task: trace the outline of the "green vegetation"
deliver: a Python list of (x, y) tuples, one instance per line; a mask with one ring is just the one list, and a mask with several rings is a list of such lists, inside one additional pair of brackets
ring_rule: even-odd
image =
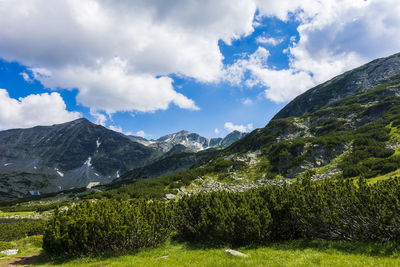
[[(72, 259), (56, 259), (42, 253), (29, 263), (36, 266), (150, 266), (194, 266), (309, 266), (396, 266), (400, 265), (399, 251), (397, 245), (392, 243), (381, 244), (339, 241), (321, 241), (297, 240), (269, 244), (262, 246), (249, 246), (235, 247), (235, 249), (248, 255), (248, 258), (238, 258), (227, 255), (223, 252), (227, 247), (212, 247), (194, 243), (168, 242), (159, 247), (144, 250), (134, 253), (117, 253), (94, 257), (84, 257)], [(30, 238), (16, 241), (22, 250), (16, 257), (40, 252), (39, 247)], [(14, 256), (10, 256), (0, 260), (0, 264), (10, 262)]]
[(315, 183), (306, 178), (292, 185), (280, 186), (270, 186), (240, 193), (231, 193), (223, 191), (184, 197), (176, 202), (162, 202), (151, 200), (117, 201), (113, 200), (85, 201), (64, 211), (56, 211), (45, 230), (43, 247), (48, 253), (56, 255), (75, 255), (88, 254), (92, 255), (106, 252), (135, 250), (161, 245), (175, 230), (175, 236), (180, 240), (218, 245), (245, 245), (264, 244), (275, 241), (302, 239), (347, 240), (369, 242), (400, 242), (400, 178), (395, 178), (369, 185), (362, 178), (356, 183), (350, 180), (325, 180)]
[[(396, 252), (392, 254), (390, 252), (385, 255), (385, 251), (391, 251), (390, 246), (371, 244), (366, 244), (343, 242), (309, 241), (299, 240), (273, 244), (261, 247), (238, 247), (236, 249), (250, 256), (247, 258), (240, 258), (229, 256), (224, 253), (226, 247), (218, 248), (212, 248), (205, 246), (197, 246), (192, 244), (178, 243), (167, 244), (159, 248), (150, 250), (142, 251), (133, 255), (123, 255), (118, 257), (106, 258), (85, 258), (71, 261), (63, 264), (65, 266), (82, 266), (93, 265), (97, 266), (101, 265), (114, 266), (169, 266), (173, 267), (178, 266), (244, 266), (364, 266), (395, 266), (400, 264), (400, 260), (392, 255), (398, 256)], [(168, 255), (167, 259), (161, 257)]]
[[(104, 191), (89, 195), (82, 195), (86, 200), (62, 210), (57, 209), (45, 228), (43, 247), (47, 254), (43, 254), (43, 263), (49, 263), (47, 256), (61, 256), (65, 265), (160, 265), (170, 266), (183, 265), (193, 266), (238, 265), (346, 265), (359, 266), (384, 264), (400, 265), (400, 182), (399, 174), (400, 166), (400, 97), (395, 97), (400, 85), (400, 76), (389, 79), (386, 83), (366, 92), (358, 91), (350, 95), (342, 90), (353, 74), (348, 73), (341, 79), (332, 81), (298, 98), (302, 103), (312, 96), (315, 106), (302, 109), (293, 105), (293, 114), (301, 117), (287, 117), (292, 111), (286, 109), (266, 126), (251, 133), (225, 150), (211, 153), (192, 169), (155, 179), (137, 179), (126, 174), (121, 182), (99, 187)], [(278, 183), (241, 193), (222, 191), (179, 196), (177, 201), (160, 202), (169, 193), (175, 194), (207, 179), (236, 185), (244, 181), (255, 181), (262, 178), (264, 182), (275, 177), (294, 178), (292, 184)], [(0, 240), (8, 241), (43, 232), (43, 225), (37, 227), (30, 222), (21, 221), (17, 224), (9, 223), (0, 226), (15, 232), (15, 236), (0, 235)], [(44, 210), (54, 208), (60, 202), (36, 206), (14, 206), (6, 211)], [(223, 253), (223, 248), (234, 247), (250, 255), (248, 259), (231, 258)], [(167, 160), (153, 166), (161, 169), (170, 164)], [(320, 174), (331, 178), (313, 182)], [(184, 160), (186, 154), (179, 154), (173, 158)], [(12, 243), (3, 242), (0, 246), (11, 247)], [(21, 228), (32, 229), (25, 233)], [(148, 170), (144, 167), (141, 171), (145, 174)]]
[(46, 222), (42, 220), (22, 219), (0, 219), (0, 241), (10, 241), (20, 239), (24, 237), (35, 235), (39, 235), (43, 233)]
[(242, 244), (258, 243), (267, 240), (270, 230), (271, 216), (268, 209), (260, 195), (252, 193), (230, 193), (223, 191), (209, 194), (201, 194), (182, 198), (176, 205), (176, 230), (185, 240), (195, 240), (205, 242), (235, 244), (235, 245)]
[(100, 199), (104, 198), (109, 199), (126, 200), (134, 198), (160, 199), (164, 198), (166, 193), (175, 193), (176, 190), (182, 186), (186, 186), (190, 185), (192, 181), (199, 177), (209, 174), (225, 173), (228, 171), (233, 171), (244, 167), (245, 163), (219, 158), (208, 165), (204, 167), (200, 167), (162, 177), (157, 179), (149, 180), (136, 180), (129, 182), (124, 181), (105, 186), (106, 191), (87, 196), (87, 198), (91, 199), (93, 198)]
[(49, 254), (64, 255), (97, 254), (107, 252), (133, 250), (155, 246), (165, 241), (169, 236), (173, 218), (173, 214), (171, 209), (168, 204), (166, 205), (157, 201), (136, 200), (127, 202), (123, 202), (104, 200), (102, 201), (84, 201), (64, 211), (56, 210), (53, 217), (48, 223), (44, 233), (43, 247)]

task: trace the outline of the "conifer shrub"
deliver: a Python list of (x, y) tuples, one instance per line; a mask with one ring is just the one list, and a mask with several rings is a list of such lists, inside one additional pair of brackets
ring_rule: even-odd
[(143, 248), (156, 246), (163, 242), (169, 237), (173, 224), (173, 209), (167, 204), (156, 201), (139, 200), (118, 202), (114, 200), (100, 200), (98, 201), (84, 201), (66, 210), (62, 211), (56, 209), (55, 213), (48, 223), (45, 230), (43, 240), (43, 246), (44, 250), (51, 254), (60, 255), (99, 254), (107, 252), (112, 252), (132, 250), (137, 250)]
[(20, 239), (28, 236), (44, 234), (43, 233), (45, 226), (45, 220), (19, 219), (0, 219), (0, 241), (10, 241)]
[(246, 193), (232, 193), (221, 191), (207, 194), (201, 194), (183, 197), (176, 205), (176, 212), (177, 232), (185, 239), (207, 242), (211, 242), (215, 244), (226, 244), (239, 245), (257, 243), (266, 239), (270, 235), (269, 228), (271, 221), (271, 215), (262, 198), (258, 195), (252, 192)]
[(315, 183), (310, 181), (306, 182), (302, 185), (297, 184), (289, 188), (289, 195), (292, 195), (289, 215), (293, 224), (302, 237), (313, 239), (338, 240), (365, 241), (383, 242), (390, 241), (400, 241), (400, 178), (394, 178), (386, 181), (379, 182), (373, 185), (367, 185), (366, 179), (360, 179), (356, 184), (350, 180), (331, 180)]
[(349, 180), (328, 180), (313, 182), (306, 177), (293, 185), (277, 186), (270, 186), (241, 193), (231, 193), (223, 191), (184, 197), (176, 203), (176, 228), (178, 233), (183, 239), (218, 244), (247, 245), (264, 242), (290, 240), (301, 238), (314, 239), (382, 242), (391, 241), (400, 242), (400, 178), (394, 178), (368, 186), (364, 178), (356, 182)]

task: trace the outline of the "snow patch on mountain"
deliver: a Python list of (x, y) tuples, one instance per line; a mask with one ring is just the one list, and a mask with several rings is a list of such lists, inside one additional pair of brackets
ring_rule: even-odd
[(97, 148), (99, 148), (101, 144), (99, 136), (97, 140), (96, 139), (96, 144)]
[(93, 159), (91, 157), (87, 157), (89, 158), (84, 162), (84, 166), (85, 165), (89, 167), (92, 166), (91, 160)]

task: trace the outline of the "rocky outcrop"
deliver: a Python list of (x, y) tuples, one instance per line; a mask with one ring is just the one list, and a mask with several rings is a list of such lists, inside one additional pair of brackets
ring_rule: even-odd
[(300, 116), (306, 113), (310, 113), (317, 110), (325, 107), (350, 95), (365, 92), (379, 85), (389, 78), (400, 74), (400, 53), (384, 58), (377, 59), (356, 69), (349, 71), (311, 89), (297, 97), (287, 105), (279, 112), (275, 115), (274, 119), (284, 118), (296, 116)]

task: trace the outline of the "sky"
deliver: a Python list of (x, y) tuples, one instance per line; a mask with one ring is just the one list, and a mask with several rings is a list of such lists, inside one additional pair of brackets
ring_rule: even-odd
[(38, 0), (0, 0), (0, 130), (57, 124), (83, 117), (112, 130), (152, 139), (184, 129), (208, 137), (222, 137), (234, 130), (248, 132), (265, 126), (278, 111), (299, 94), (346, 71), (378, 58), (400, 52), (400, 1), (396, 0), (208, 0), (62, 0), (55, 1)]

